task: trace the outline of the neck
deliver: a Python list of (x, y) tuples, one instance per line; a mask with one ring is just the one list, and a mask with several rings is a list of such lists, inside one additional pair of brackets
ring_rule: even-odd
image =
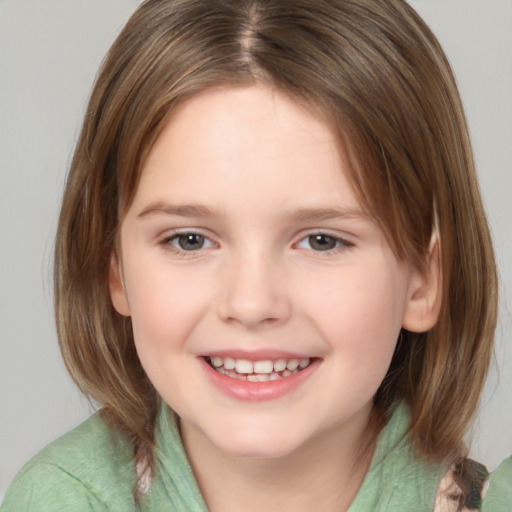
[(362, 483), (370, 463), (374, 448), (361, 452), (366, 422), (362, 428), (334, 428), (311, 440), (286, 456), (270, 459), (266, 458), (256, 459), (237, 457), (219, 450), (200, 432), (193, 427), (182, 424), (183, 441), (201, 491), (211, 512), (232, 512), (242, 510), (249, 512), (265, 510), (269, 512), (288, 510), (299, 512), (314, 510), (318, 512), (342, 512), (348, 509)]

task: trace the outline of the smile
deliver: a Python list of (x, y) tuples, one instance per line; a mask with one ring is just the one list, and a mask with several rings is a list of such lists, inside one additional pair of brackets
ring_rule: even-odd
[(210, 366), (219, 373), (235, 379), (254, 382), (262, 382), (279, 380), (296, 374), (308, 367), (311, 364), (312, 358), (294, 359), (284, 359), (251, 361), (244, 359), (237, 359), (229, 357), (219, 357), (215, 356), (208, 359)]
[(219, 354), (205, 355), (199, 358), (205, 373), (204, 374), (213, 387), (229, 397), (237, 400), (255, 402), (277, 399), (292, 394), (295, 389), (311, 378), (322, 364), (322, 359), (318, 357), (301, 357), (295, 354), (273, 353), (266, 351), (260, 354), (253, 353), (246, 356), (242, 353)]

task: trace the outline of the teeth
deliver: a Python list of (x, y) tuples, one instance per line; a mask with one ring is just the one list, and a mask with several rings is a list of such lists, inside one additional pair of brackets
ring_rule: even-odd
[(287, 361), (284, 359), (278, 359), (274, 364), (274, 370), (277, 372), (285, 370), (287, 365)]
[(210, 359), (211, 364), (218, 372), (233, 378), (255, 382), (260, 382), (278, 379), (292, 375), (305, 368), (311, 363), (311, 358), (295, 359), (279, 359), (275, 361), (270, 360), (252, 361), (241, 359), (236, 359), (229, 357), (224, 358), (216, 356)]
[[(227, 370), (233, 370), (235, 367), (235, 360), (231, 358), (228, 357), (224, 359), (224, 368)], [(221, 359), (220, 357), (219, 359)]]
[(258, 361), (254, 363), (254, 373), (261, 374), (269, 374), (273, 371), (274, 367), (272, 361), (268, 360), (264, 361)]
[(260, 382), (269, 381), (270, 379), (268, 374), (251, 374), (247, 375), (247, 380), (253, 382)]
[(218, 357), (213, 357), (211, 361), (213, 366), (217, 368), (223, 366), (223, 362), (222, 358)]
[(298, 368), (299, 366), (299, 360), (297, 359), (293, 359), (289, 361), (288, 362), (286, 366), (288, 370), (292, 371)]
[(239, 359), (241, 360), (236, 360), (235, 364), (235, 368), (237, 373), (248, 374), (252, 374), (253, 372), (253, 363), (247, 360)]

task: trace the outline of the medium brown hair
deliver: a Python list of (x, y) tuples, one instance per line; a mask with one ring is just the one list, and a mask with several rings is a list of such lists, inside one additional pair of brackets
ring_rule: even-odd
[(350, 179), (361, 202), (384, 231), (395, 254), (422, 269), (427, 261), (432, 233), (436, 233), (441, 247), (442, 303), (438, 324), (428, 332), (419, 334), (402, 331), (391, 366), (373, 401), (382, 419), (395, 401), (404, 401), (411, 411), (410, 431), (417, 453), (433, 461), (454, 462), (464, 454), (463, 436), (475, 414), (489, 365), (496, 319), (497, 283), (494, 255), (477, 182), (464, 113), (450, 66), (436, 38), (415, 12), (401, 0), (147, 0), (137, 9), (107, 54), (94, 87), (68, 177), (60, 217), (55, 250), (55, 306), (60, 345), (68, 370), (81, 390), (101, 405), (104, 419), (133, 439), (136, 460), (153, 468), (153, 430), (159, 398), (141, 366), (134, 347), (130, 320), (116, 313), (109, 297), (108, 274), (119, 225), (135, 194), (145, 157), (177, 105), (208, 88), (264, 83), (317, 110), (332, 127), (351, 157)]

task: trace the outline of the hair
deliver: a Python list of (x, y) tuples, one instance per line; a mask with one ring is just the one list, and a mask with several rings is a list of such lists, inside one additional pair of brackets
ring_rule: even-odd
[(256, 83), (271, 86), (317, 111), (330, 126), (350, 157), (350, 180), (361, 203), (381, 227), (397, 257), (425, 269), (433, 232), (439, 241), (442, 282), (441, 312), (436, 327), (425, 333), (402, 331), (388, 372), (374, 399), (373, 423), (382, 425), (393, 403), (403, 401), (410, 409), (410, 433), (417, 455), (432, 461), (454, 463), (466, 453), (463, 437), (475, 415), (490, 362), (497, 311), (497, 279), (492, 244), (479, 191), (465, 117), (452, 70), (437, 39), (412, 8), (400, 0), (146, 0), (137, 9), (108, 52), (94, 86), (65, 187), (55, 247), (55, 307), (60, 347), (68, 370), (81, 391), (101, 405), (103, 419), (133, 440), (135, 460), (146, 476), (154, 473), (153, 428), (160, 399), (137, 358), (130, 321), (114, 311), (107, 280), (121, 220), (134, 197), (146, 156), (176, 107), (195, 95), (212, 88), (245, 86)]

